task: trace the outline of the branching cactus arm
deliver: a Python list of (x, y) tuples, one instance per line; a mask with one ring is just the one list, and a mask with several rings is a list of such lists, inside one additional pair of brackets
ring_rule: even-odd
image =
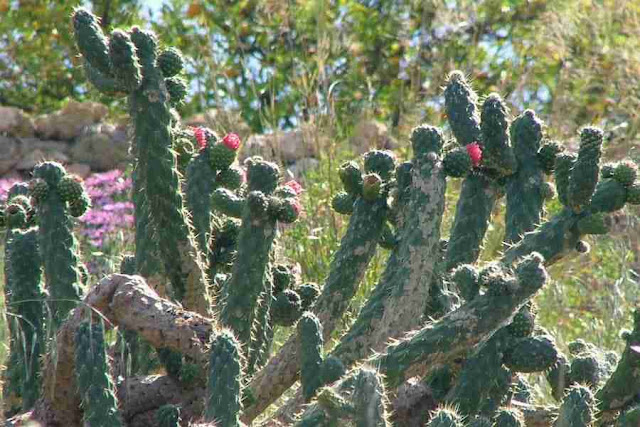
[[(82, 215), (89, 205), (89, 200), (81, 183), (68, 175), (62, 165), (52, 162), (46, 162), (37, 166), (34, 171), (34, 179), (31, 183), (31, 193), (36, 205), (37, 214), (39, 219), (39, 244), (43, 258), (45, 279), (50, 299), (50, 305), (53, 312), (54, 323), (59, 326), (64, 319), (80, 300), (82, 293), (80, 273), (78, 267), (79, 263), (77, 242), (73, 233), (71, 214)], [(73, 209), (74, 204), (77, 208)]]
[[(312, 309), (323, 326), (323, 338), (327, 340), (358, 289), (367, 267), (375, 252), (378, 241), (389, 212), (387, 204), (385, 186), (383, 186), (381, 195), (370, 202), (362, 196), (363, 179), (361, 170), (355, 162), (347, 162), (340, 167), (340, 177), (346, 190), (354, 199), (353, 209), (347, 230), (332, 260), (329, 273), (321, 293)], [(251, 421), (293, 384), (298, 378), (300, 366), (298, 353), (299, 343), (296, 336), (291, 336), (276, 355), (255, 375), (248, 386), (253, 402), (244, 409), (243, 421), (247, 422)], [(388, 165), (392, 170), (394, 166), (393, 160), (384, 162), (378, 155), (377, 169), (385, 176), (385, 171), (381, 171), (379, 165)]]

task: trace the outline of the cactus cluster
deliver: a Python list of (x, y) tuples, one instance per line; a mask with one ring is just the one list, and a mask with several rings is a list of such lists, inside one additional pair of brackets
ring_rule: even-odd
[[(546, 419), (558, 427), (613, 423), (632, 425), (638, 421), (640, 310), (634, 313), (634, 330), (623, 334), (626, 346), (620, 358), (580, 340), (570, 345), (571, 360), (561, 354), (548, 332), (536, 325), (535, 295), (548, 281), (547, 267), (574, 250), (585, 251), (584, 235), (607, 233), (612, 223), (608, 214), (640, 201), (637, 167), (631, 161), (600, 165), (603, 132), (594, 127), (583, 127), (577, 154), (546, 138), (541, 120), (529, 109), (512, 120), (505, 102), (495, 93), (481, 102), (461, 72), (451, 73), (443, 93), (452, 142), (444, 130), (428, 125), (417, 126), (410, 135), (412, 159), (400, 163), (390, 151), (374, 150), (337, 168), (343, 190), (334, 196), (331, 206), (349, 222), (323, 284), (303, 283), (278, 249), (280, 232), (302, 215), (302, 188), (296, 181), (283, 182), (280, 167), (260, 157), (250, 157), (241, 165), (235, 161), (241, 141), (233, 132), (221, 138), (207, 128), (181, 129), (177, 111), (188, 87), (179, 75), (185, 63), (177, 49), (159, 49), (154, 35), (139, 28), (112, 31), (107, 39), (95, 15), (78, 8), (73, 17), (76, 40), (89, 81), (104, 94), (128, 97), (133, 133), (132, 149), (136, 235), (136, 255), (123, 257), (121, 274), (112, 274), (88, 290), (83, 303), (82, 265), (72, 230), (72, 218), (83, 214), (91, 203), (80, 180), (52, 161), (37, 165), (30, 183), (17, 185), (0, 212), (0, 225), (6, 228), (5, 297), (18, 322), (10, 322), (11, 342), (4, 391), (11, 404), (6, 414), (34, 419), (44, 425), (195, 425), (199, 422), (228, 427), (250, 424), (300, 378), (301, 387), (272, 415), (274, 424), (309, 426), (370, 426), (411, 425), (446, 426), (528, 426), (534, 402), (527, 374), (545, 372), (558, 403)], [(390, 251), (383, 273), (343, 336), (335, 336), (378, 248)], [(493, 262), (478, 263), (491, 215), (502, 196), (506, 198), (504, 254)], [(447, 180), (463, 178), (450, 234), (446, 240), (441, 233)], [(545, 178), (553, 173), (562, 210), (549, 219), (543, 206), (556, 192)], [(414, 390), (417, 394), (399, 422), (396, 400)], [(277, 327), (296, 329), (272, 355)], [(50, 308), (57, 339), (51, 341), (44, 320)], [(118, 365), (118, 349), (124, 347), (125, 369)], [(151, 367), (159, 359), (163, 370)], [(115, 336), (104, 329), (115, 327)]]

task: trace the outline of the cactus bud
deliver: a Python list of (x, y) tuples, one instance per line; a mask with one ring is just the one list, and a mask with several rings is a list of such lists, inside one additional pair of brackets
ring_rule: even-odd
[(180, 51), (174, 48), (169, 48), (160, 53), (157, 59), (157, 63), (162, 73), (166, 77), (172, 77), (176, 75), (182, 71), (184, 66), (184, 59)]
[(339, 172), (339, 176), (346, 192), (355, 197), (362, 193), (363, 178), (360, 169), (356, 163), (352, 161), (343, 163), (340, 167)]
[(631, 186), (634, 182), (637, 176), (638, 171), (638, 167), (634, 162), (629, 160), (625, 160), (617, 164), (614, 170), (613, 174), (613, 178), (624, 186), (627, 187)]
[(355, 201), (354, 197), (350, 194), (345, 192), (340, 192), (333, 197), (332, 202), (332, 207), (336, 212), (341, 214), (350, 215), (353, 211), (353, 206)]
[(459, 178), (466, 176), (471, 169), (473, 165), (470, 155), (466, 148), (460, 147), (447, 153), (443, 160), (443, 165), (445, 174), (450, 177)]

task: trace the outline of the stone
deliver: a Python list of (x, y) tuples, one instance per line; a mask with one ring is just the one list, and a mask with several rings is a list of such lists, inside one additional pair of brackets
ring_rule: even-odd
[(84, 178), (88, 177), (91, 173), (91, 169), (89, 165), (78, 163), (73, 163), (66, 166), (66, 169), (68, 173), (76, 175), (84, 179)]
[(105, 105), (94, 102), (79, 102), (70, 100), (68, 104), (60, 111), (46, 115), (38, 116), (35, 120), (35, 125), (37, 133), (44, 138), (48, 139), (65, 140), (71, 140), (81, 135), (86, 128), (104, 119), (108, 113), (108, 109)]
[(183, 121), (183, 126), (202, 126), (209, 127), (221, 136), (223, 136), (227, 133), (235, 133), (240, 136), (243, 145), (250, 136), (252, 132), (250, 127), (241, 116), (240, 112), (233, 110), (211, 109), (204, 113), (193, 116)]
[(23, 171), (30, 171), (39, 163), (45, 161), (54, 161), (62, 163), (67, 163), (69, 159), (66, 155), (53, 149), (50, 150), (36, 149), (24, 154), (22, 158), (15, 167), (16, 170)]
[(295, 162), (301, 158), (317, 157), (318, 151), (318, 147), (327, 143), (327, 139), (321, 135), (316, 135), (316, 127), (310, 124), (305, 124), (299, 129), (291, 131), (278, 131), (272, 134), (258, 135), (252, 135), (243, 145), (239, 156), (241, 160), (251, 156), (258, 155), (270, 160), (281, 161), (286, 164)]
[(17, 139), (0, 135), (0, 175), (5, 175), (13, 169), (20, 159), (21, 155), (21, 147)]
[(100, 172), (120, 168), (126, 163), (129, 157), (129, 143), (123, 130), (111, 129), (113, 128), (102, 125), (90, 127), (81, 137), (77, 138), (71, 149), (70, 154), (73, 162), (85, 164), (89, 166), (93, 171)]
[(36, 130), (34, 121), (28, 114), (24, 113), (21, 109), (13, 107), (0, 107), (0, 134), (6, 134), (10, 136), (25, 137), (30, 137), (35, 135)]
[(35, 150), (41, 150), (47, 152), (52, 150), (68, 155), (71, 146), (68, 142), (64, 141), (44, 140), (37, 138), (19, 138), (22, 148), (22, 153), (28, 153)]
[(372, 149), (380, 149), (391, 150), (396, 149), (398, 145), (394, 138), (390, 136), (386, 125), (374, 120), (366, 119), (361, 121), (355, 126), (353, 134), (350, 140), (350, 144), (356, 154), (363, 154)]
[(307, 157), (301, 159), (297, 161), (287, 168), (288, 172), (291, 176), (293, 178), (297, 180), (304, 181), (305, 176), (311, 171), (317, 169), (320, 163), (318, 159)]

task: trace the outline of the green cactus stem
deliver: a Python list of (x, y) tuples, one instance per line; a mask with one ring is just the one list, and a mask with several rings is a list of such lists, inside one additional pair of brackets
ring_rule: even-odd
[[(78, 49), (94, 72), (87, 74), (98, 89), (102, 89), (101, 84), (90, 76), (95, 74), (114, 81), (118, 91), (129, 95), (129, 107), (135, 129), (133, 146), (137, 158), (135, 179), (143, 181), (134, 184), (134, 188), (143, 190), (147, 200), (137, 200), (148, 207), (140, 208), (138, 213), (149, 216), (149, 224), (142, 218), (136, 224), (153, 229), (146, 229), (146, 236), (137, 235), (140, 239), (152, 237), (175, 244), (158, 246), (173, 289), (174, 297), (183, 302), (186, 307), (208, 316), (211, 303), (208, 293), (206, 272), (193, 236), (193, 232), (183, 209), (183, 198), (181, 194), (176, 154), (173, 150), (172, 115), (164, 76), (156, 61), (158, 57), (157, 42), (153, 34), (134, 27), (127, 33), (116, 31), (109, 43), (110, 50), (104, 51), (107, 40), (97, 22), (97, 18), (85, 9), (76, 9), (73, 19)], [(142, 255), (141, 270), (147, 270), (147, 255)], [(141, 79), (136, 78), (139, 71)]]
[(501, 408), (497, 413), (494, 419), (494, 427), (524, 427), (525, 423), (524, 418), (521, 412), (515, 409), (505, 408)]
[(571, 170), (567, 197), (569, 206), (576, 212), (581, 212), (589, 203), (598, 182), (599, 170), (599, 165), (604, 134), (602, 130), (592, 127), (585, 127), (580, 132), (580, 145), (577, 159)]
[(83, 322), (78, 326), (75, 336), (75, 355), (76, 377), (79, 394), (82, 398), (82, 403), (84, 414), (83, 418), (85, 423), (92, 426), (118, 427), (123, 425), (119, 411), (113, 381), (110, 375), (104, 338), (104, 328), (102, 322), (92, 324), (88, 322)]
[(511, 138), (513, 142), (517, 167), (515, 174), (508, 178), (506, 189), (506, 200), (507, 204), (506, 219), (506, 229), (505, 242), (510, 243), (518, 242), (525, 233), (533, 230), (541, 221), (544, 208), (545, 197), (544, 190), (544, 168), (537, 156), (542, 138), (542, 123), (531, 110), (527, 110), (514, 120), (511, 126)]
[(581, 386), (574, 386), (569, 391), (565, 397), (559, 409), (559, 414), (554, 424), (554, 427), (586, 427), (592, 425), (594, 418), (595, 401), (591, 391), (587, 387)]
[(621, 413), (615, 425), (617, 427), (637, 427), (640, 423), (640, 405), (636, 405)]
[[(213, 191), (217, 188), (216, 181), (216, 172), (211, 166), (209, 157), (211, 152), (208, 143), (189, 162), (186, 169), (185, 184), (185, 197), (186, 203), (191, 215), (191, 220), (194, 227), (196, 238), (200, 251), (206, 254), (208, 246), (209, 238), (211, 231), (211, 198)], [(204, 129), (205, 137), (213, 139), (218, 139), (211, 131), (209, 136)]]
[(435, 266), (440, 250), (440, 228), (444, 207), (444, 197), (446, 189), (445, 177), (439, 155), (443, 144), (442, 133), (436, 128), (428, 126), (421, 126), (414, 129), (411, 137), (414, 155), (410, 189), (398, 189), (407, 193), (400, 210), (406, 212), (402, 221), (402, 227), (398, 232), (398, 242), (391, 254), (382, 277), (352, 326), (332, 353), (348, 366), (367, 356), (372, 349), (377, 351), (382, 350), (389, 339), (397, 338), (407, 331), (416, 327), (429, 298), (429, 285), (435, 270)]
[(523, 373), (542, 372), (552, 367), (557, 362), (557, 351), (554, 341), (548, 336), (536, 336), (534, 337), (528, 337), (521, 340), (511, 347), (506, 353), (503, 360), (505, 366), (514, 371)]
[(155, 416), (158, 427), (179, 427), (181, 421), (180, 412), (180, 408), (177, 406), (168, 404), (159, 408)]
[(235, 427), (239, 425), (239, 417), (241, 406), (242, 353), (240, 344), (230, 331), (223, 331), (212, 339), (210, 347), (209, 367), (205, 415), (205, 421), (214, 422), (220, 427)]
[(310, 312), (305, 312), (300, 319), (297, 326), (297, 331), (300, 343), (300, 356), (302, 392), (304, 399), (308, 402), (314, 395), (322, 380), (321, 371), (323, 359), (322, 356), (324, 342), (322, 332), (322, 326), (316, 316)]
[(260, 368), (264, 362), (268, 357), (272, 342), (274, 333), (274, 326), (272, 323), (272, 316), (274, 285), (274, 280), (269, 274), (264, 282), (263, 289), (258, 300), (252, 335), (252, 340), (247, 361), (246, 372), (248, 376), (252, 376), (256, 370)]
[(470, 355), (467, 359), (455, 385), (446, 396), (446, 401), (458, 406), (460, 413), (466, 415), (474, 415), (479, 414), (491, 417), (499, 407), (507, 403), (507, 393), (513, 378), (510, 370), (502, 366), (502, 356), (512, 343), (507, 331), (503, 329), (498, 332), (481, 347)]
[[(42, 286), (41, 279), (42, 274), (41, 267), (42, 260), (38, 247), (38, 231), (34, 228), (24, 229), (9, 229), (5, 250), (5, 304), (7, 308), (9, 332), (10, 330), (9, 356), (3, 389), (6, 402), (16, 401), (13, 397), (21, 399), (21, 408), (24, 412), (32, 407), (39, 395), (40, 389), (40, 357), (45, 348), (46, 335), (45, 320), (45, 303), (47, 295)], [(12, 207), (11, 203), (7, 210), (9, 216), (12, 216)], [(7, 408), (10, 412), (14, 408)]]
[(390, 426), (387, 416), (386, 409), (386, 396), (383, 381), (381, 377), (376, 371), (371, 369), (361, 368), (355, 378), (354, 385), (354, 390), (352, 398), (353, 402), (355, 423), (356, 427), (385, 427)]
[(507, 292), (500, 294), (487, 293), (478, 297), (437, 321), (417, 331), (407, 339), (389, 346), (385, 353), (372, 359), (385, 375), (387, 385), (391, 387), (397, 386), (406, 379), (438, 363), (444, 363), (462, 354), (494, 332), (512, 317), (543, 285), (548, 277), (543, 265), (543, 257), (535, 253), (522, 260), (515, 268), (517, 283)]
[(254, 159), (248, 163), (248, 193), (243, 211), (242, 224), (238, 238), (236, 259), (233, 265), (231, 277), (225, 284), (222, 291), (225, 303), (222, 309), (221, 316), (222, 322), (233, 330), (240, 342), (247, 350), (251, 339), (251, 331), (255, 318), (258, 301), (268, 274), (269, 256), (276, 233), (276, 228), (279, 217), (274, 211), (278, 199), (271, 195), (277, 187), (280, 174), (279, 168), (275, 164), (258, 159)]
[(483, 142), (482, 161), (483, 166), (489, 170), (494, 171), (501, 176), (508, 176), (514, 173), (516, 169), (519, 165), (511, 147), (508, 118), (509, 111), (500, 96), (495, 93), (491, 93), (485, 100), (482, 107), (481, 120), (482, 142)]
[(640, 354), (637, 347), (640, 345), (640, 310), (636, 309), (633, 314), (633, 331), (622, 334), (625, 341), (625, 348), (615, 370), (608, 379), (602, 388), (599, 389), (595, 396), (598, 406), (599, 411), (614, 411), (622, 408), (629, 403), (635, 398), (640, 387), (640, 372), (637, 370), (640, 365)]
[[(341, 241), (340, 246), (332, 258), (329, 275), (326, 279), (320, 295), (313, 306), (313, 310), (323, 326), (323, 338), (327, 340), (336, 327), (342, 315), (349, 305), (351, 299), (355, 294), (364, 276), (365, 271), (375, 252), (384, 224), (388, 217), (389, 210), (385, 194), (374, 201), (367, 201), (362, 196), (357, 196), (346, 232)], [(243, 412), (243, 421), (250, 422), (285, 391), (297, 380), (300, 367), (297, 352), (300, 346), (296, 335), (289, 338), (281, 348), (254, 377), (248, 386), (255, 400)], [(353, 161), (340, 167), (340, 175), (347, 191), (351, 191), (355, 194), (361, 194), (361, 171)]]
[(463, 146), (480, 141), (481, 137), (480, 117), (477, 108), (477, 96), (466, 80), (463, 74), (459, 71), (454, 71), (448, 77), (447, 85), (444, 92), (446, 114), (453, 133), (459, 144)]
[(53, 317), (54, 324), (58, 327), (80, 300), (82, 293), (77, 242), (72, 230), (73, 226), (71, 218), (68, 212), (69, 204), (64, 201), (60, 192), (59, 184), (66, 175), (66, 171), (60, 164), (53, 162), (45, 162), (36, 166), (33, 173), (34, 179), (32, 188), (47, 186), (46, 196), (34, 192), (35, 205), (39, 222), (39, 246), (42, 253), (46, 286), (49, 293), (49, 302)]

